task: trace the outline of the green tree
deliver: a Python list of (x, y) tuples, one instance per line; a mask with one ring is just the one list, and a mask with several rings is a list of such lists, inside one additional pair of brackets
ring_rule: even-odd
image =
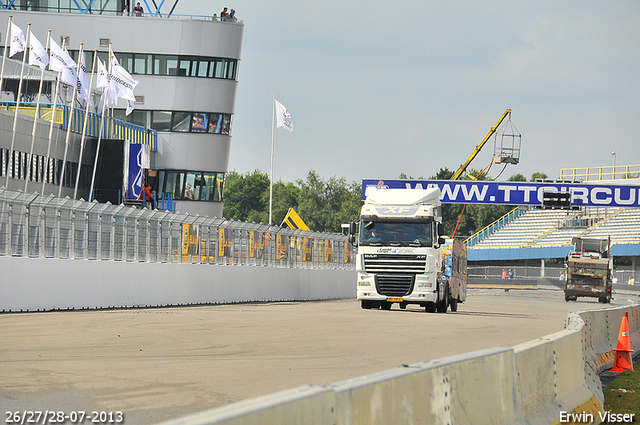
[[(298, 201), (301, 189), (289, 181), (286, 183), (279, 181), (273, 184), (272, 225), (280, 225), (284, 219), (290, 208), (294, 208), (298, 213)], [(267, 205), (267, 209), (262, 215), (261, 222), (268, 223), (269, 190), (267, 190), (263, 195), (265, 205)]]
[(434, 177), (430, 177), (430, 179), (441, 180), (450, 180), (452, 176), (453, 178), (454, 172), (445, 167), (444, 169), (442, 168), (441, 167)]
[(349, 186), (344, 178), (333, 177), (326, 181), (321, 178), (314, 169), (308, 173), (306, 181), (296, 180), (301, 190), (299, 195), (297, 212), (311, 230), (336, 233), (341, 231), (341, 224), (356, 220), (359, 212), (361, 193), (359, 185), (355, 182)]
[(532, 174), (530, 182), (535, 182), (537, 178), (538, 179), (542, 179), (543, 180), (548, 179), (548, 175), (544, 173), (538, 172), (536, 172)]
[(252, 173), (240, 174), (234, 170), (228, 172), (225, 181), (225, 192), (223, 216), (226, 218), (241, 221), (255, 221), (256, 218), (260, 219), (260, 214), (268, 208), (268, 198), (265, 206), (263, 194), (266, 189), (267, 193), (269, 189), (269, 179), (266, 173), (263, 173), (257, 169)]
[(513, 175), (507, 179), (508, 181), (517, 182), (526, 182), (527, 180), (525, 176), (519, 173)]

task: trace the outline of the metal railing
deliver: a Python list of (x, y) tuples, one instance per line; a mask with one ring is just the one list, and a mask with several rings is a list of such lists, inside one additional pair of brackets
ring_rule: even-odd
[[(106, 117), (105, 124), (102, 128), (102, 138), (118, 138), (130, 140), (131, 143), (140, 144), (145, 144), (150, 146), (151, 151), (157, 152), (157, 131), (117, 119)], [(53, 104), (49, 103), (41, 103), (36, 111), (36, 102), (20, 102), (19, 114), (33, 117), (37, 116), (41, 119), (51, 122), (51, 117), (53, 110)], [(89, 112), (87, 118), (87, 122), (86, 133), (88, 137), (98, 138), (100, 131), (102, 118), (100, 114)], [(67, 130), (69, 123), (70, 106), (57, 103), (54, 122), (60, 125), (62, 130)], [(85, 115), (85, 109), (75, 108), (71, 123), (71, 132), (82, 134), (84, 125)], [(2, 101), (0, 106), (11, 113), (15, 113), (16, 106), (16, 102), (10, 101)]]
[(487, 237), (501, 229), (526, 211), (527, 210), (517, 207), (501, 217), (466, 239), (464, 241), (467, 247), (473, 246), (477, 244)]
[(103, 260), (134, 262), (150, 262), (269, 266), (274, 267), (336, 269), (354, 269), (354, 252), (345, 235), (319, 232), (305, 232), (260, 224), (148, 209), (55, 197), (0, 189), (0, 255), (22, 257)]
[[(507, 271), (512, 270), (514, 279), (527, 280), (536, 280), (542, 278), (561, 281), (560, 276), (567, 272), (565, 266), (561, 264), (550, 264), (543, 267), (529, 265), (525, 266), (521, 265), (511, 265), (507, 266), (501, 265), (467, 266), (468, 277), (472, 279), (501, 279), (503, 270)], [(634, 269), (627, 266), (614, 268), (614, 274), (620, 284), (627, 284), (629, 277), (636, 279), (638, 275)], [(508, 283), (508, 277), (503, 283)]]
[(606, 180), (629, 179), (635, 179), (640, 178), (640, 165), (623, 165), (617, 166), (612, 166), (588, 167), (568, 168), (560, 169), (560, 180), (575, 181), (595, 181)]

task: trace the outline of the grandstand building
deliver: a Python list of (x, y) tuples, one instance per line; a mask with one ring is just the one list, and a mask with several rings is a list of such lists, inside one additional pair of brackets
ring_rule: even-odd
[[(111, 46), (119, 62), (139, 83), (135, 90), (135, 110), (129, 116), (125, 115), (126, 104), (121, 98), (113, 113), (104, 143), (122, 140), (150, 146), (148, 181), (160, 197), (173, 198), (175, 211), (221, 217), (223, 209), (224, 179), (228, 168), (241, 48), (244, 26), (242, 22), (214, 20), (210, 17), (163, 14), (160, 9), (148, 10), (151, 3), (145, 2), (143, 16), (123, 16), (124, 0), (91, 1), (84, 10), (75, 2), (58, 2), (17, 0), (5, 6), (0, 30), (4, 46), (7, 19), (12, 15), (13, 22), (26, 32), (28, 22), (35, 36), (44, 44), (50, 29), (54, 41), (61, 45), (64, 39), (73, 58), (77, 61), (81, 42), (89, 68), (94, 50), (104, 62)], [(59, 102), (51, 143), (49, 143), (49, 127), (56, 73), (45, 73), (44, 102), (32, 147), (32, 129), (35, 112), (34, 103), (21, 103), (14, 135), (14, 114), (21, 54), (7, 60), (1, 96), (0, 131), (1, 186), (34, 192), (90, 199), (95, 195), (89, 192), (99, 126), (90, 119), (84, 151), (81, 147), (82, 120), (74, 117), (70, 137), (67, 136), (67, 110)], [(22, 102), (34, 102), (38, 87), (39, 69), (22, 88)], [(82, 118), (84, 110), (78, 109), (74, 115)]]

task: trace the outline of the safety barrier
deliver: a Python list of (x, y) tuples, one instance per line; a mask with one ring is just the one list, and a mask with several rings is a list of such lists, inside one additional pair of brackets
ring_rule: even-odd
[(163, 211), (61, 198), (0, 189), (0, 255), (17, 257), (104, 260), (135, 262), (186, 263), (229, 265), (253, 265), (296, 268), (354, 269), (353, 249), (343, 234), (301, 231), (266, 225)]
[(612, 364), (607, 355), (615, 345), (622, 315), (628, 313), (632, 347), (637, 353), (640, 348), (640, 305), (605, 310), (569, 313), (565, 330), (512, 348), (494, 348), (406, 366), (325, 386), (304, 386), (224, 406), (165, 422), (164, 425), (251, 424), (277, 423), (281, 425), (294, 424), (323, 424), (350, 425), (427, 423), (432, 424), (557, 424), (573, 414), (600, 424), (604, 401), (601, 384), (597, 374)]

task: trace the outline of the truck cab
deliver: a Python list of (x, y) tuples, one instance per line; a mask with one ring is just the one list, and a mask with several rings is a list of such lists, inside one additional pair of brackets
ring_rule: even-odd
[(396, 302), (403, 310), (409, 304), (417, 304), (429, 311), (445, 312), (451, 303), (450, 299), (449, 278), (444, 272), (442, 250), (445, 240), (442, 236), (443, 230), (439, 189), (380, 189), (373, 187), (367, 187), (365, 193), (365, 201), (359, 217), (359, 231), (356, 242), (355, 222), (350, 228), (351, 240), (358, 247), (356, 259), (357, 281), (357, 298), (364, 309), (379, 308), (387, 310)]

